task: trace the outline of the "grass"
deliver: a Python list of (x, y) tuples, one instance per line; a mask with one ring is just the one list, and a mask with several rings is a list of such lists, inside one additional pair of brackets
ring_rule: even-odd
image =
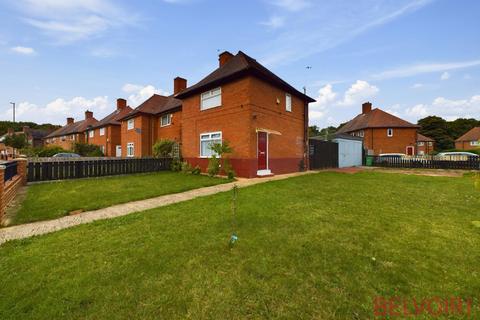
[[(239, 190), (237, 226), (232, 226), (230, 193), (219, 194), (106, 221), (100, 221), (47, 235), (8, 243), (0, 247), (0, 319), (54, 318), (85, 319), (123, 319), (127, 318), (158, 319), (259, 319), (268, 318), (373, 319), (373, 298), (398, 296), (410, 298), (451, 297), (474, 298), (475, 314), (479, 315), (480, 272), (480, 229), (472, 223), (479, 220), (480, 191), (474, 189), (472, 177), (456, 178), (430, 177), (365, 172), (357, 174), (322, 173), (262, 184)], [(232, 249), (227, 244), (233, 229), (240, 238)]]
[(21, 204), (13, 218), (13, 224), (21, 224), (29, 222), (52, 219), (64, 216), (73, 211), (80, 210), (84, 211), (93, 210), (131, 201), (140, 200), (168, 194), (181, 192), (197, 188), (229, 182), (229, 180), (198, 175), (184, 174), (172, 172), (159, 172), (154, 173), (72, 180), (58, 182), (35, 184), (28, 187), (26, 198)]

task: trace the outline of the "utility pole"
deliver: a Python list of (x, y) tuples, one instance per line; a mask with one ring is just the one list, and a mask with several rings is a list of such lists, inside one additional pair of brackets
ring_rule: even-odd
[(10, 103), (13, 107), (13, 123), (15, 123), (15, 107), (16, 103), (14, 102), (10, 102)]

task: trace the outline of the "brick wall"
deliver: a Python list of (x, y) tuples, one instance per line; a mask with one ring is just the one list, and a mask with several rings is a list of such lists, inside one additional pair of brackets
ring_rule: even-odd
[(416, 142), (417, 130), (414, 128), (393, 128), (393, 137), (387, 137), (387, 128), (371, 128), (364, 130), (364, 144), (366, 149), (373, 150), (374, 154), (377, 155), (383, 153), (402, 153), (407, 154), (406, 150), (407, 146), (412, 146), (415, 148), (414, 153), (415, 155), (417, 151)]
[(480, 147), (478, 146), (472, 146), (470, 142), (471, 141), (461, 141), (459, 142), (455, 142), (455, 148), (461, 150), (467, 150), (480, 149)]
[(110, 157), (116, 157), (116, 146), (121, 144), (121, 125), (109, 125), (104, 127), (104, 134), (102, 137), (100, 134), (100, 128), (96, 128), (94, 131), (94, 138), (88, 138), (88, 143), (94, 144), (99, 146), (103, 146), (105, 151), (105, 156)]
[(75, 142), (84, 143), (85, 141), (85, 134), (83, 133), (75, 133), (77, 134), (73, 134), (61, 137), (49, 138), (46, 142), (46, 146), (58, 146), (64, 149), (65, 150), (71, 150), (73, 149), (73, 145)]
[(5, 212), (7, 207), (15, 197), (17, 194), (19, 189), (27, 183), (27, 159), (17, 159), (17, 174), (10, 181), (4, 182), (5, 167), (0, 165), (0, 223), (2, 223), (4, 219)]

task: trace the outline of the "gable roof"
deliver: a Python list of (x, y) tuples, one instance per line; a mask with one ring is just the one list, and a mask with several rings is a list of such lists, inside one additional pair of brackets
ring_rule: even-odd
[(457, 139), (455, 140), (458, 141), (475, 141), (480, 140), (480, 127), (474, 127), (466, 133)]
[(182, 99), (192, 95), (218, 86), (222, 84), (247, 75), (253, 75), (267, 81), (275, 84), (275, 85), (307, 102), (315, 102), (314, 99), (300, 92), (259, 63), (254, 59), (250, 57), (241, 51), (239, 51), (236, 55), (232, 57), (222, 66), (218, 68), (194, 85), (187, 88), (176, 95), (176, 97)]
[(360, 114), (337, 130), (337, 133), (346, 133), (369, 128), (419, 128), (420, 126), (411, 123), (395, 116), (380, 109), (376, 108), (365, 114)]
[(87, 129), (94, 125), (98, 122), (98, 120), (92, 117), (87, 119), (72, 123), (72, 124), (64, 126), (54, 131), (45, 137), (45, 138), (49, 138), (68, 135), (77, 133), (81, 133), (85, 131)]
[(176, 98), (172, 95), (167, 97), (162, 95), (154, 94), (140, 105), (122, 117), (117, 120), (120, 121), (126, 120), (134, 117), (140, 114), (149, 114), (156, 115), (178, 108), (182, 108), (182, 101)]
[(103, 127), (109, 125), (121, 125), (120, 121), (118, 121), (133, 110), (131, 107), (127, 106), (122, 109), (117, 109), (115, 110), (104, 118), (96, 123), (96, 124), (91, 127), (94, 128), (98, 128)]
[(426, 142), (435, 142), (435, 140), (426, 136), (423, 135), (419, 133), (417, 133), (417, 141)]

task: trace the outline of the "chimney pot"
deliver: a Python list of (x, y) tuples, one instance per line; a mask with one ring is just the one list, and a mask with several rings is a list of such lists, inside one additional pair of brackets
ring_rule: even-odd
[(67, 125), (73, 124), (74, 122), (74, 118), (70, 117), (68, 117), (67, 120)]
[(174, 95), (175, 95), (180, 92), (187, 88), (187, 80), (183, 78), (179, 77), (176, 77), (174, 80)]
[(368, 102), (366, 102), (362, 104), (362, 114), (366, 114), (370, 112), (372, 109), (372, 103)]
[(220, 54), (219, 55), (219, 67), (221, 67), (227, 63), (233, 56), (233, 54), (227, 51), (225, 51)]
[(85, 112), (85, 119), (89, 119), (93, 118), (93, 112), (88, 110), (86, 111)]
[(127, 107), (127, 102), (126, 100), (122, 98), (118, 98), (117, 101), (117, 110), (122, 110)]

